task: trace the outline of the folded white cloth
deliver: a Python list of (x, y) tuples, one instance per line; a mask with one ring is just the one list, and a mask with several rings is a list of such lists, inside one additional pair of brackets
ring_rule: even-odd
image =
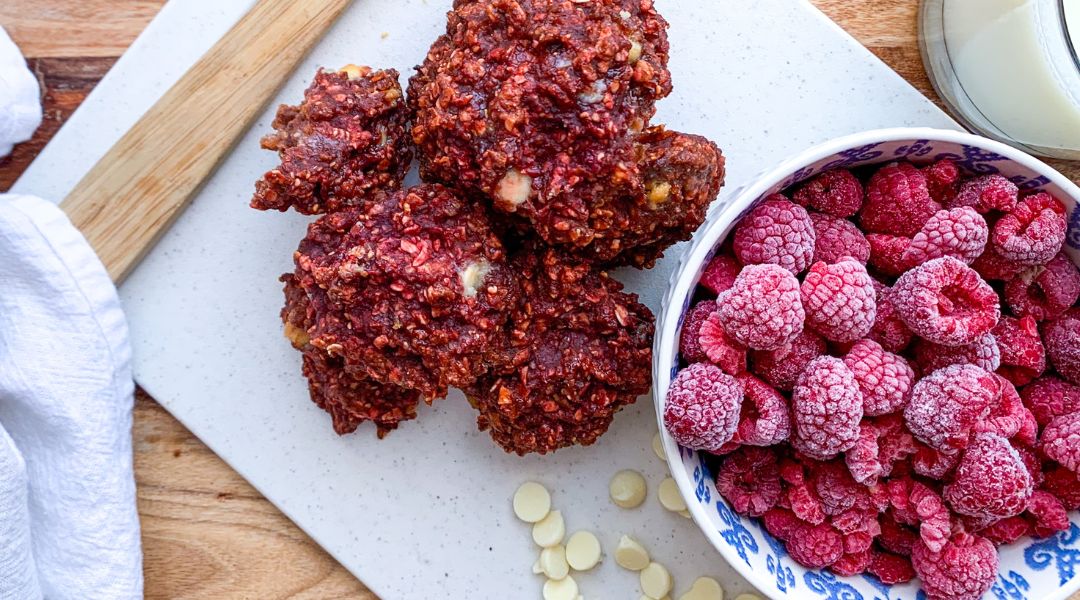
[[(131, 429), (133, 390), (127, 327), (115, 287), (91, 247), (56, 206), (36, 197), (0, 195), (0, 599), (121, 599), (142, 597), (141, 549), (132, 466)], [(0, 157), (13, 145), (30, 136), (40, 117), (36, 82), (7, 35), (0, 29)]]

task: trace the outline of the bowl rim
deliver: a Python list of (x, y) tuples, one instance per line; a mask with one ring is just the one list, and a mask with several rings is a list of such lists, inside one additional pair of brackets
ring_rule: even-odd
[[(696, 498), (696, 487), (683, 466), (680, 449), (663, 424), (663, 410), (671, 379), (671, 367), (676, 345), (674, 333), (682, 312), (682, 302), (696, 285), (696, 268), (753, 201), (803, 167), (843, 151), (869, 144), (923, 140), (961, 144), (996, 153), (1042, 175), (1080, 204), (1080, 188), (1061, 173), (1043, 161), (1016, 148), (1000, 142), (964, 131), (921, 127), (895, 127), (864, 131), (830, 139), (788, 157), (732, 192), (732, 199), (718, 214), (710, 216), (704, 227), (694, 234), (693, 241), (680, 258), (664, 298), (663, 309), (654, 342), (653, 357), (654, 404), (658, 426), (669, 469), (696, 525), (729, 565), (762, 593), (775, 600), (788, 597), (772, 589), (772, 580), (747, 567), (711, 524), (703, 506)], [(1063, 600), (1080, 588), (1080, 577), (1076, 577), (1043, 600)]]

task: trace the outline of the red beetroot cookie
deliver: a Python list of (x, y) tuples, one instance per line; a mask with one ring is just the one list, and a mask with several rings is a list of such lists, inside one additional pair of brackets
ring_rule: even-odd
[(880, 416), (900, 410), (905, 406), (910, 398), (915, 379), (915, 374), (905, 359), (895, 354), (884, 351), (878, 343), (867, 338), (856, 343), (843, 358), (844, 363), (851, 371), (858, 385), (863, 397), (864, 414), (868, 416)]
[(820, 460), (826, 460), (854, 446), (859, 437), (859, 424), (863, 415), (863, 399), (853, 375), (840, 359), (827, 356), (822, 356), (810, 362), (799, 379), (792, 396), (792, 411), (795, 428), (793, 439), (794, 447), (808, 456)]
[(716, 480), (717, 489), (737, 513), (756, 517), (764, 514), (776, 505), (781, 496), (781, 484), (776, 456), (772, 449), (753, 446), (743, 446), (725, 457), (717, 473)]
[(936, 202), (945, 203), (952, 199), (957, 192), (960, 185), (961, 173), (955, 162), (945, 159), (932, 164), (922, 169), (922, 173), (926, 176), (928, 188), (931, 196)]
[(892, 299), (900, 316), (913, 332), (930, 341), (943, 345), (958, 346), (972, 343), (995, 326), (1000, 316), (999, 300), (995, 291), (979, 277), (977, 273), (962, 262), (952, 257), (942, 257), (917, 266), (900, 277), (892, 289)]
[(985, 333), (977, 338), (973, 343), (962, 346), (944, 346), (923, 340), (919, 340), (914, 347), (915, 361), (922, 372), (928, 373), (953, 364), (972, 364), (990, 372), (996, 371), (1001, 363), (1001, 353), (996, 340), (992, 333)]
[(698, 337), (700, 346), (708, 360), (719, 366), (728, 374), (735, 375), (746, 371), (747, 359), (747, 348), (727, 334), (722, 325), (718, 311), (713, 311), (701, 326)]
[(970, 264), (983, 253), (989, 236), (989, 229), (984, 218), (971, 207), (959, 207), (948, 210), (943, 210), (934, 214), (914, 237), (901, 258), (904, 263), (914, 265), (945, 256), (952, 256)]
[(874, 552), (867, 572), (875, 576), (886, 585), (892, 585), (904, 583), (913, 579), (916, 575), (909, 559), (898, 555), (885, 552)]
[(731, 288), (720, 295), (717, 300), (720, 317), (728, 334), (751, 349), (768, 350), (779, 348), (795, 339), (802, 330), (805, 316), (800, 296), (798, 281), (791, 272), (772, 264), (745, 266)]
[(703, 324), (710, 315), (717, 311), (717, 304), (712, 300), (703, 300), (697, 304), (687, 313), (680, 336), (679, 347), (681, 358), (689, 363), (701, 362), (707, 359), (705, 352), (701, 346), (699, 336)]
[(1044, 375), (1025, 386), (1019, 391), (1026, 407), (1030, 409), (1039, 425), (1044, 426), (1056, 417), (1080, 411), (1080, 387), (1069, 383), (1053, 375)]
[(970, 264), (986, 281), (1008, 281), (1026, 268), (1024, 265), (1003, 257), (997, 252), (992, 244), (987, 244), (984, 253), (977, 258)]
[(1022, 200), (1012, 212), (1003, 217), (995, 224), (991, 238), (991, 242), (998, 253), (1002, 257), (1024, 265), (1038, 265), (1047, 263), (1061, 250), (1067, 228), (1064, 205), (1047, 193), (1040, 192)]
[(862, 206), (864, 197), (863, 188), (859, 180), (850, 171), (842, 169), (836, 169), (821, 173), (806, 183), (794, 193), (793, 200), (799, 205), (810, 208), (832, 216), (843, 218), (854, 216)]
[(802, 525), (786, 540), (788, 554), (798, 563), (809, 568), (823, 568), (831, 565), (841, 558), (843, 554), (843, 541), (841, 535), (830, 525), (826, 523), (815, 525)]
[(1063, 253), (1059, 253), (1046, 265), (1031, 267), (1022, 271), (1007, 282), (1005, 289), (1005, 298), (1013, 313), (1021, 317), (1030, 315), (1038, 321), (1058, 318), (1080, 298), (1080, 269)]
[(866, 202), (860, 214), (860, 221), (865, 232), (911, 237), (918, 233), (926, 221), (942, 207), (930, 197), (926, 177), (912, 164), (904, 162), (889, 164), (879, 169), (871, 178), (867, 186), (867, 197)]
[(988, 416), (1000, 394), (1000, 385), (993, 375), (973, 365), (951, 365), (923, 377), (914, 386), (911, 399), (904, 412), (906, 422), (910, 431), (918, 439), (939, 452), (952, 453), (963, 449), (967, 446), (970, 434), (977, 424)]
[(991, 174), (970, 179), (960, 184), (958, 191), (951, 199), (945, 202), (945, 206), (950, 209), (958, 207), (972, 207), (981, 214), (986, 214), (992, 211), (999, 211), (1005, 213), (1012, 212), (1017, 205), (1019, 190), (1016, 185), (1001, 175)]
[(800, 273), (810, 265), (816, 240), (812, 221), (805, 209), (785, 199), (767, 199), (740, 220), (735, 230), (733, 248), (736, 256), (744, 265), (763, 264), (776, 264), (795, 274)]
[(1048, 458), (1060, 464), (1074, 473), (1080, 471), (1080, 413), (1071, 413), (1054, 418), (1044, 428), (1040, 439), (1040, 443), (1043, 454)]
[(845, 257), (850, 257), (865, 265), (870, 257), (871, 250), (869, 242), (855, 224), (848, 220), (817, 212), (809, 212), (814, 227), (815, 235), (815, 247), (812, 262), (822, 261), (830, 264), (838, 262)]
[(981, 433), (974, 436), (957, 467), (952, 482), (945, 487), (944, 496), (954, 511), (965, 515), (998, 519), (1014, 516), (1022, 513), (1033, 490), (1033, 481), (1019, 455), (1006, 439), (992, 433)]
[(855, 445), (845, 453), (845, 460), (853, 478), (864, 485), (872, 485), (881, 477), (886, 477), (890, 475), (895, 464), (915, 452), (914, 439), (904, 426), (903, 418), (899, 415), (891, 415), (878, 419), (865, 419), (860, 426), (860, 436)]
[(710, 452), (718, 450), (732, 438), (737, 426), (744, 391), (741, 383), (715, 366), (707, 363), (696, 363), (680, 371), (672, 383), (667, 395), (664, 411), (665, 425), (677, 443), (688, 448)]
[(1032, 495), (1027, 504), (1027, 513), (1033, 522), (1034, 534), (1038, 537), (1047, 537), (1070, 528), (1070, 523), (1067, 512), (1062, 502), (1048, 491), (1036, 490)]
[(773, 350), (756, 350), (751, 352), (751, 370), (779, 390), (788, 391), (793, 390), (799, 376), (810, 361), (826, 353), (827, 347), (825, 340), (812, 331), (805, 330), (790, 343)]
[(790, 437), (791, 429), (791, 416), (787, 400), (781, 394), (764, 382), (749, 374), (745, 373), (736, 377), (744, 387), (745, 392), (738, 426), (733, 441), (740, 444), (756, 446), (769, 446), (782, 442)]
[(732, 286), (742, 267), (734, 256), (726, 253), (718, 253), (709, 263), (703, 272), (699, 284), (715, 294), (723, 293)]
[(983, 537), (962, 532), (954, 535), (940, 551), (932, 551), (923, 543), (916, 544), (912, 553), (912, 566), (922, 581), (923, 590), (930, 600), (978, 600), (990, 589), (997, 576), (998, 560), (996, 550), (991, 542)]
[(869, 333), (876, 317), (876, 294), (873, 283), (864, 266), (851, 259), (829, 265), (823, 262), (815, 263), (806, 275), (800, 289), (807, 325), (828, 340), (836, 342), (850, 342), (860, 339)]
[(896, 277), (909, 270), (911, 265), (905, 258), (907, 250), (912, 242), (911, 238), (886, 234), (877, 234), (867, 233), (865, 237), (870, 247), (870, 256), (867, 264), (880, 274), (890, 277)]
[(896, 310), (895, 305), (891, 297), (891, 289), (876, 280), (875, 284), (877, 313), (874, 324), (868, 337), (877, 342), (887, 351), (895, 353), (903, 352), (908, 346), (914, 337), (913, 333), (902, 320)]
[(1073, 309), (1060, 318), (1045, 325), (1043, 336), (1046, 346), (1046, 351), (1054, 367), (1063, 378), (1075, 384), (1080, 385), (1080, 311)]
[(1031, 316), (1018, 319), (1004, 315), (993, 330), (1001, 353), (1001, 365), (997, 372), (1017, 386), (1023, 386), (1043, 373), (1046, 367), (1046, 351), (1043, 346), (1035, 320)]

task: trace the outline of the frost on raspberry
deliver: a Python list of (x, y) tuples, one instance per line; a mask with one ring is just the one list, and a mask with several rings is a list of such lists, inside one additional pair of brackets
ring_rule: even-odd
[(909, 429), (916, 438), (939, 452), (952, 453), (966, 448), (971, 432), (979, 422), (986, 419), (999, 397), (1001, 387), (993, 375), (973, 365), (952, 365), (925, 376), (915, 384), (910, 401), (904, 412), (905, 420)]
[(1054, 367), (1063, 378), (1074, 384), (1080, 385), (1080, 311), (1073, 310), (1056, 320), (1049, 322), (1045, 325), (1043, 338), (1046, 345), (1046, 351)]
[(733, 441), (750, 446), (770, 446), (787, 440), (791, 433), (791, 421), (790, 410), (786, 398), (766, 383), (749, 374), (745, 373), (736, 377), (744, 385), (745, 394), (738, 426)]
[(1002, 257), (1024, 265), (1038, 265), (1048, 263), (1061, 249), (1064, 242), (1067, 228), (1065, 208), (1063, 204), (1044, 191), (1021, 200), (1014, 210), (997, 221), (992, 232), (991, 241), (998, 254)]
[(773, 350), (756, 350), (751, 352), (751, 370), (779, 390), (788, 391), (793, 390), (799, 376), (810, 361), (826, 353), (827, 347), (825, 340), (812, 331), (804, 330), (792, 342)]
[(1019, 188), (1007, 178), (997, 174), (991, 174), (970, 179), (960, 184), (958, 191), (949, 201), (945, 202), (946, 208), (971, 207), (983, 215), (993, 211), (1008, 213), (1014, 210), (1018, 202)]
[(1040, 441), (1043, 454), (1047, 457), (1075, 473), (1080, 471), (1080, 413), (1071, 413), (1054, 418), (1043, 429)]
[(907, 237), (884, 234), (870, 234), (864, 235), (870, 247), (869, 266), (882, 275), (890, 277), (897, 277), (910, 269), (911, 265), (906, 259), (906, 253), (913, 239)]
[(805, 311), (807, 325), (828, 340), (836, 342), (850, 342), (860, 339), (869, 333), (876, 317), (876, 294), (871, 277), (867, 273), (865, 267), (856, 261), (849, 259), (831, 265), (823, 262), (815, 263), (806, 275), (801, 286), (802, 303)]
[(1060, 500), (1047, 491), (1038, 490), (1033, 493), (1028, 502), (1026, 510), (1028, 515), (1032, 518), (1033, 522), (1034, 533), (1037, 537), (1044, 538), (1069, 529), (1070, 523), (1066, 508)]
[(998, 559), (994, 545), (988, 539), (975, 535), (961, 532), (952, 536), (946, 545), (939, 551), (933, 551), (924, 544), (916, 544), (912, 553), (912, 565), (922, 581), (922, 587), (929, 600), (978, 600), (990, 589), (997, 577)]
[(885, 351), (876, 341), (864, 339), (855, 343), (843, 359), (844, 363), (851, 371), (863, 396), (864, 415), (877, 416), (888, 414), (902, 409), (909, 400), (916, 376), (904, 357)]
[(914, 453), (916, 449), (913, 437), (907, 432), (902, 418), (898, 415), (890, 415), (879, 419), (866, 419), (861, 423), (859, 439), (854, 446), (845, 453), (845, 461), (852, 476), (856, 481), (864, 485), (874, 485), (880, 478), (887, 477), (891, 474), (895, 464)]
[(904, 583), (913, 579), (916, 574), (908, 558), (887, 552), (874, 552), (867, 572), (876, 577), (885, 585), (894, 585)]
[(913, 333), (901, 319), (891, 298), (891, 289), (875, 280), (877, 314), (872, 328), (868, 337), (881, 345), (884, 350), (895, 353), (903, 352), (909, 345), (914, 337)]
[(960, 185), (961, 173), (959, 168), (953, 160), (944, 159), (923, 168), (922, 171), (927, 180), (928, 190), (933, 200), (940, 203), (945, 203), (952, 199), (957, 192)]
[(843, 218), (850, 217), (856, 214), (862, 206), (864, 197), (862, 184), (850, 171), (842, 169), (836, 169), (821, 173), (806, 183), (796, 191), (793, 197), (794, 202), (804, 207), (808, 207), (826, 214)]
[(704, 270), (698, 284), (715, 294), (720, 294), (732, 286), (742, 267), (734, 256), (726, 253), (718, 253), (709, 263)]
[(970, 265), (983, 252), (989, 236), (989, 229), (984, 218), (971, 207), (960, 207), (947, 210), (943, 210), (934, 214), (914, 237), (902, 256), (901, 261), (907, 264), (914, 265), (945, 256), (952, 256)]
[(1018, 434), (1023, 427), (1027, 418), (1027, 412), (1017, 391), (1013, 384), (1003, 377), (996, 374), (994, 376), (998, 381), (1000, 389), (999, 399), (986, 419), (977, 424), (974, 431), (993, 433), (1005, 439), (1011, 439)]
[(823, 568), (831, 565), (841, 558), (843, 554), (843, 541), (840, 533), (827, 523), (814, 525), (805, 524), (797, 529), (786, 541), (788, 554), (798, 563), (809, 568)]
[(1001, 355), (1001, 365), (997, 372), (1017, 386), (1025, 385), (1043, 373), (1046, 368), (1046, 351), (1040, 338), (1037, 324), (1031, 316), (1018, 319), (1004, 315), (992, 331), (997, 340)]
[(866, 572), (872, 560), (872, 552), (868, 549), (852, 553), (846, 553), (829, 567), (830, 570), (838, 575), (848, 577), (860, 574)]
[(956, 346), (971, 344), (980, 336), (994, 328), (1000, 318), (1000, 308), (997, 293), (973, 270), (962, 262), (952, 257), (942, 257), (917, 266), (900, 277), (892, 289), (892, 299), (900, 316), (914, 333), (937, 344)]
[(855, 507), (859, 504), (867, 504), (865, 487), (854, 480), (844, 462), (840, 460), (834, 460), (819, 464), (813, 471), (811, 475), (814, 490), (821, 501), (823, 512), (828, 516), (835, 517)]
[(692, 449), (710, 451), (717, 450), (730, 440), (736, 431), (743, 394), (742, 384), (716, 366), (706, 363), (695, 363), (679, 372), (669, 389), (664, 409), (664, 424), (678, 444)]
[(1022, 271), (1007, 282), (1005, 289), (1005, 299), (1016, 316), (1031, 316), (1038, 321), (1058, 318), (1080, 298), (1080, 269), (1063, 253), (1059, 253), (1046, 265), (1030, 267)]
[(794, 426), (793, 444), (796, 449), (810, 457), (819, 460), (827, 460), (854, 446), (859, 436), (859, 424), (863, 416), (863, 398), (853, 374), (840, 359), (823, 355), (810, 362), (799, 379), (792, 396), (792, 409)]
[(807, 481), (796, 483), (789, 482), (785, 489), (785, 498), (787, 506), (801, 520), (807, 523), (816, 524), (824, 522), (826, 517), (821, 499), (820, 499)]
[(727, 334), (722, 325), (720, 316), (718, 312), (713, 312), (701, 326), (699, 333), (699, 344), (707, 358), (727, 373), (733, 375), (745, 372), (747, 363), (747, 348)]
[(930, 549), (936, 551), (946, 544), (952, 530), (952, 515), (940, 496), (928, 486), (920, 482), (914, 482), (911, 487), (909, 501), (919, 524), (920, 542)]
[(775, 453), (771, 449), (752, 446), (742, 446), (724, 458), (717, 473), (716, 480), (717, 489), (737, 513), (756, 517), (764, 514), (776, 505), (781, 495), (781, 483)]
[(867, 186), (866, 202), (860, 214), (860, 221), (865, 232), (889, 234), (906, 237), (911, 237), (917, 234), (930, 217), (941, 209), (941, 205), (933, 200), (930, 195), (925, 175), (910, 163), (890, 163), (877, 171), (871, 178)]
[(735, 230), (733, 247), (736, 256), (744, 265), (765, 264), (779, 265), (794, 274), (799, 274), (809, 266), (812, 258), (816, 239), (812, 222), (806, 210), (790, 201), (769, 199), (763, 202), (741, 219)]
[(924, 340), (919, 340), (914, 347), (915, 361), (922, 372), (927, 373), (955, 364), (972, 364), (990, 372), (996, 371), (1001, 363), (1001, 353), (996, 340), (992, 333), (984, 333), (972, 343), (964, 346), (945, 346)]
[(812, 262), (825, 262), (830, 264), (835, 263), (846, 257), (850, 257), (865, 265), (869, 260), (871, 251), (870, 244), (855, 224), (845, 219), (821, 213), (811, 212), (809, 214), (814, 227), (815, 235), (815, 246)]
[(994, 248), (992, 244), (988, 244), (983, 254), (977, 258), (971, 263), (971, 267), (986, 281), (1008, 281), (1026, 268), (1026, 266), (1001, 256)]
[(731, 289), (724, 292), (717, 299), (720, 317), (727, 333), (741, 343), (754, 350), (772, 350), (781, 347), (795, 339), (803, 329), (805, 314), (801, 300), (798, 281), (792, 273), (776, 265), (764, 264), (744, 266)]
[(680, 336), (679, 350), (682, 359), (689, 363), (704, 362), (708, 358), (700, 345), (699, 336), (702, 326), (709, 316), (717, 311), (717, 304), (712, 300), (705, 300), (698, 303), (686, 314)]
[(1080, 509), (1080, 480), (1075, 472), (1060, 466), (1054, 466), (1045, 471), (1044, 478), (1041, 488), (1051, 493), (1060, 501), (1067, 510), (1075, 510)]
[(891, 553), (909, 557), (913, 547), (919, 538), (918, 532), (905, 525), (898, 522), (893, 510), (887, 510), (880, 515), (879, 520), (881, 532), (876, 541), (882, 548)]
[(1024, 536), (1034, 533), (1034, 527), (1022, 516), (1014, 516), (1008, 518), (995, 521), (989, 525), (977, 530), (978, 534), (988, 539), (996, 545), (1003, 545), (1012, 543)]
[(762, 514), (761, 519), (767, 532), (773, 537), (779, 540), (784, 541), (790, 537), (805, 523), (789, 510), (781, 508), (774, 508)]
[(1039, 425), (1044, 426), (1056, 417), (1080, 411), (1080, 387), (1069, 383), (1053, 375), (1044, 375), (1025, 386), (1020, 392), (1021, 397), (1025, 405), (1030, 409)]
[(943, 480), (949, 475), (959, 462), (961, 454), (953, 449), (943, 453), (921, 442), (915, 441), (915, 452), (911, 460), (912, 470), (917, 474), (935, 480)]
[(965, 515), (1000, 519), (1018, 515), (1024, 510), (1033, 490), (1033, 481), (1020, 456), (1006, 439), (991, 433), (982, 433), (974, 436), (956, 469), (952, 482), (945, 487), (945, 498), (955, 512)]

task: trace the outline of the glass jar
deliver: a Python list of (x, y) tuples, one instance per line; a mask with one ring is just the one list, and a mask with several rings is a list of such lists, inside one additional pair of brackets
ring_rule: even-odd
[(920, 42), (924, 63), (934, 87), (956, 117), (970, 129), (1035, 154), (1080, 160), (1080, 0), (922, 0), (920, 12)]

